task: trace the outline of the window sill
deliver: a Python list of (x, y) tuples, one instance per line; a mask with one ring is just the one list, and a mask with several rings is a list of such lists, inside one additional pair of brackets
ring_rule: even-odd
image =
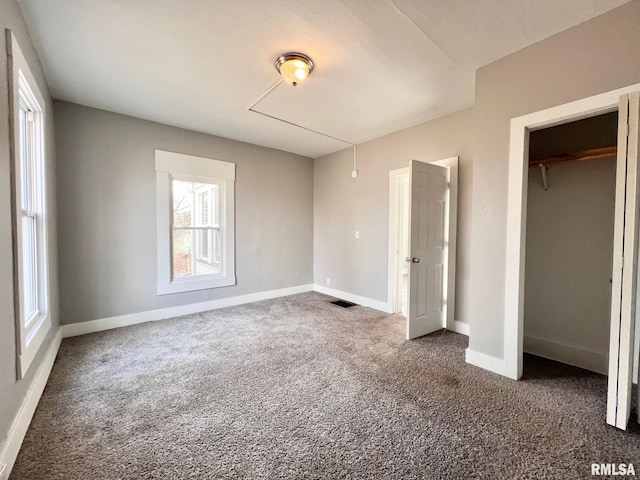
[(51, 318), (49, 314), (44, 314), (36, 320), (36, 326), (32, 328), (32, 329), (28, 335), (26, 348), (24, 350), (19, 356), (19, 379), (24, 378), (28, 370), (43, 344), (45, 339), (51, 328)]
[(236, 276), (216, 276), (218, 277), (181, 279), (170, 282), (159, 282), (157, 290), (158, 295), (163, 295), (201, 290), (210, 289), (228, 286), (232, 286), (236, 285)]

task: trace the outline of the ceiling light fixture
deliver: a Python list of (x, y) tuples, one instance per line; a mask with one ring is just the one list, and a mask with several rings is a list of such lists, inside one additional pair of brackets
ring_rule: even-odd
[(289, 52), (278, 57), (275, 62), (275, 66), (284, 81), (295, 87), (297, 84), (306, 79), (313, 70), (314, 64), (311, 58), (304, 54), (296, 52)]
[(304, 54), (296, 52), (291, 52), (280, 55), (275, 62), (275, 66), (282, 77), (273, 84), (247, 108), (247, 110), (258, 114), (302, 129), (352, 146), (353, 148), (353, 170), (351, 174), (354, 179), (358, 176), (357, 163), (357, 151), (356, 144), (289, 121), (260, 111), (255, 109), (256, 105), (278, 87), (283, 80), (294, 87), (307, 78), (314, 69), (314, 63), (310, 57)]

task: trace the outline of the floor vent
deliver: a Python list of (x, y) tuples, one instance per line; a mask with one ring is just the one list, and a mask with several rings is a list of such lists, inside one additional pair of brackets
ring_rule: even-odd
[(342, 300), (337, 300), (330, 303), (345, 308), (349, 308), (357, 305), (354, 303)]

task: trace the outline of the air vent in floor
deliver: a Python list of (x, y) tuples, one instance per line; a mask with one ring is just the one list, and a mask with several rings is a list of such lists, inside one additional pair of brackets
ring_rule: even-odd
[(345, 308), (349, 308), (357, 305), (354, 303), (342, 300), (337, 300), (330, 303)]

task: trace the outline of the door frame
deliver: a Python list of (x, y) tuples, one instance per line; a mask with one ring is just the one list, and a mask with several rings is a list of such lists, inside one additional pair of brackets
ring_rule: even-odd
[[(446, 325), (447, 329), (468, 335), (468, 330), (465, 325), (455, 321), (455, 284), (456, 262), (457, 227), (458, 189), (458, 167), (459, 160), (457, 156), (433, 161), (416, 160), (418, 161), (448, 167), (450, 171), (449, 207), (446, 211), (445, 221), (449, 226), (449, 237), (447, 241), (446, 292), (447, 306)], [(396, 178), (401, 175), (409, 173), (409, 166), (389, 171), (389, 226), (388, 233), (389, 237), (388, 248), (388, 293), (387, 300), (389, 311), (393, 312), (397, 304), (396, 293), (396, 287), (398, 279), (398, 266), (396, 262), (397, 220), (397, 208), (396, 201), (397, 197)]]
[(504, 375), (513, 379), (518, 379), (522, 376), (523, 366), (524, 306), (524, 288), (528, 168), (529, 132), (610, 112), (618, 109), (620, 96), (640, 90), (639, 83), (511, 119), (507, 209), (507, 218), (504, 305), (504, 336), (503, 341)]
[(400, 263), (404, 260), (400, 258), (399, 251), (399, 220), (400, 200), (399, 195), (398, 182), (401, 177), (409, 176), (409, 167), (399, 168), (401, 169), (390, 170), (389, 175), (389, 233), (388, 278), (388, 301), (391, 313), (395, 314), (400, 312), (400, 305), (401, 299), (398, 298), (399, 283), (401, 280), (399, 276)]

